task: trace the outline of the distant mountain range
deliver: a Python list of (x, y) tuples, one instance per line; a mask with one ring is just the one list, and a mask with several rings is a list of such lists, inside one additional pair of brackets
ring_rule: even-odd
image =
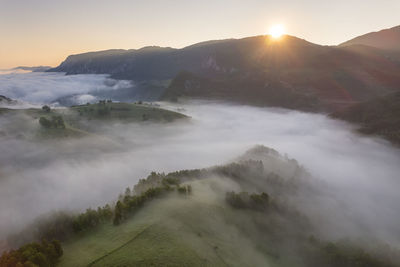
[[(336, 111), (348, 106), (396, 91), (400, 89), (400, 57), (395, 50), (400, 47), (400, 26), (387, 30), (358, 37), (338, 46), (320, 46), (292, 36), (285, 36), (278, 40), (273, 39), (269, 36), (258, 36), (245, 38), (203, 42), (180, 49), (156, 47), (146, 47), (136, 50), (109, 50), (68, 56), (58, 67), (48, 70), (73, 74), (83, 74), (87, 73), (110, 74), (112, 78), (133, 80), (142, 83), (160, 81), (170, 85), (163, 90), (155, 89), (156, 99), (173, 100), (183, 97), (217, 99), (262, 106), (267, 105), (310, 111), (327, 112)], [(146, 90), (152, 91), (151, 86), (147, 86)]]
[(392, 28), (382, 30), (378, 32), (372, 32), (355, 38), (340, 44), (340, 46), (359, 45), (364, 45), (386, 50), (400, 51), (400, 25)]
[(43, 72), (48, 70), (52, 68), (49, 66), (19, 66), (12, 69), (15, 70), (20, 70), (36, 72)]
[(4, 106), (16, 105), (18, 103), (17, 101), (7, 97), (3, 95), (0, 95), (0, 108)]

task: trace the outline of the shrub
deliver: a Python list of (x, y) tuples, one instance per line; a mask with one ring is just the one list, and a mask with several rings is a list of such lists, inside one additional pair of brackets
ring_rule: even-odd
[(41, 118), (40, 116), (39, 122), (42, 127), (49, 128), (59, 128), (63, 129), (65, 128), (65, 124), (63, 119), (62, 116), (56, 115), (58, 116), (52, 116), (51, 119), (47, 119), (49, 118), (42, 116)]
[(246, 192), (234, 193), (236, 192), (227, 192), (225, 198), (228, 204), (235, 208), (242, 209), (249, 209), (258, 210), (260, 211), (268, 209), (270, 203), (270, 199), (269, 195), (263, 192), (264, 193), (259, 194), (255, 194), (255, 193), (250, 195)]

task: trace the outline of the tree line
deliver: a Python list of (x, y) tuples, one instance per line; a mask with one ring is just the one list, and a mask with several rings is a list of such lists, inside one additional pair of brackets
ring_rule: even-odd
[[(153, 173), (147, 179), (142, 179), (142, 184), (149, 182), (155, 177), (163, 177), (159, 185), (148, 188), (139, 194), (127, 187), (125, 192), (118, 197), (118, 201), (114, 205), (110, 204), (95, 209), (89, 208), (84, 212), (75, 215), (64, 212), (58, 212), (47, 218), (43, 218), (39, 220), (22, 232), (9, 238), (10, 245), (16, 247), (22, 244), (36, 240), (57, 240), (64, 241), (76, 234), (95, 228), (100, 224), (109, 222), (115, 225), (121, 224), (125, 220), (132, 216), (147, 203), (154, 199), (162, 196), (171, 192), (176, 192), (181, 195), (190, 195), (193, 188), (189, 185), (184, 185), (180, 184), (180, 180), (171, 176), (166, 177), (165, 175)], [(4, 254), (6, 258), (15, 257), (15, 251), (11, 251)], [(18, 251), (26, 246), (37, 243), (33, 242), (21, 247)], [(39, 264), (38, 266), (53, 266), (51, 265), (43, 265)], [(18, 265), (9, 265), (13, 267)], [(36, 249), (39, 246), (35, 245)]]
[(29, 243), (23, 246), (16, 250), (12, 250), (7, 252), (4, 252), (0, 258), (0, 267), (34, 267), (38, 266), (43, 267), (51, 267), (55, 266), (59, 259), (63, 254), (63, 250), (59, 241), (53, 240), (55, 241), (49, 242), (44, 240), (41, 242), (35, 242)]
[(263, 192), (259, 194), (254, 193), (252, 194), (247, 193), (249, 192), (244, 192), (236, 193), (232, 191), (233, 192), (227, 192), (225, 198), (226, 202), (231, 206), (238, 209), (250, 209), (254, 210), (263, 211), (267, 210), (270, 206), (270, 198), (268, 194)]

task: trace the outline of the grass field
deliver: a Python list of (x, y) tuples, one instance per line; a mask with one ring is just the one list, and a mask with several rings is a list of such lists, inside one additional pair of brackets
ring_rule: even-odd
[[(167, 110), (148, 104), (114, 103), (109, 103), (103, 102), (101, 103), (76, 106), (68, 108), (62, 108), (52, 109), (47, 112), (41, 109), (30, 108), (28, 109), (12, 109), (0, 108), (0, 116), (6, 116), (9, 122), (4, 130), (15, 136), (25, 136), (29, 133), (29, 138), (44, 139), (67, 138), (73, 138), (86, 136), (95, 133), (96, 127), (103, 123), (115, 122), (130, 123), (167, 123), (179, 119), (187, 118), (185, 115), (175, 112)], [(51, 121), (53, 116), (61, 116), (64, 122), (64, 127), (43, 127), (38, 123), (40, 118), (45, 118)]]
[(61, 259), (60, 266), (195, 266), (261, 266), (260, 263), (273, 262), (268, 256), (257, 251), (246, 236), (229, 222), (240, 220), (250, 220), (251, 216), (238, 219), (234, 211), (223, 205), (215, 205), (215, 202), (208, 202), (196, 197), (173, 196), (153, 201), (121, 225), (117, 226), (106, 224), (94, 231), (69, 241), (63, 244), (64, 255)]

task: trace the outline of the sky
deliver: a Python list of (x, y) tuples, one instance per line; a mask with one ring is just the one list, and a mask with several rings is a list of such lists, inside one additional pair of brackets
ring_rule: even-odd
[(276, 24), (284, 24), (287, 33), (315, 43), (326, 45), (335, 45), (362, 34), (396, 26), (400, 24), (398, 13), (400, 6), (400, 0), (334, 0), (330, 1), (312, 0), (245, 0), (204, 0), (200, 1), (182, 0), (56, 0), (0, 0), (0, 70), (22, 65), (29, 66), (46, 65), (57, 66), (70, 54), (114, 48), (132, 49), (150, 45), (166, 46), (180, 48), (197, 42), (214, 39), (237, 38), (263, 34), (267, 34), (270, 27)]

